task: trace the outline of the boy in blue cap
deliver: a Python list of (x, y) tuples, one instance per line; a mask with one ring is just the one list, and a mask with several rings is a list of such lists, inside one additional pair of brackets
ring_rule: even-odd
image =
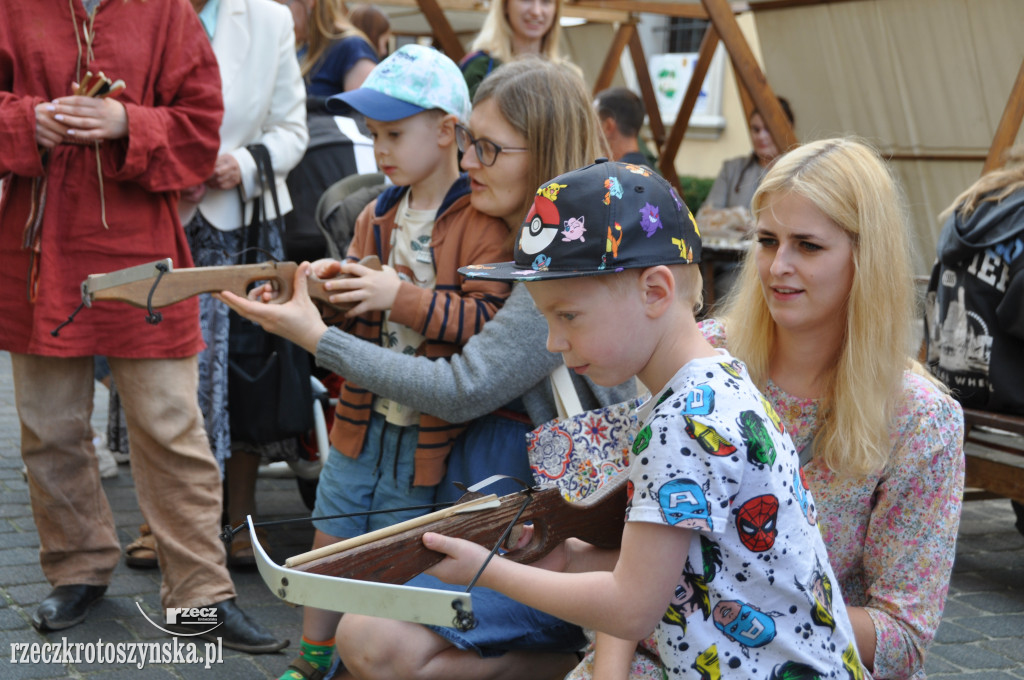
[[(328, 277), (341, 270), (349, 275), (331, 301), (353, 306), (343, 327), (353, 334), (398, 351), (436, 358), (451, 356), (493, 316), (510, 292), (509, 283), (461, 278), (457, 268), (508, 256), (508, 227), (502, 220), (480, 213), (470, 205), (469, 179), (459, 173), (454, 124), (467, 121), (471, 106), (464, 79), (455, 63), (438, 51), (419, 45), (406, 45), (375, 67), (360, 88), (329, 98), (327, 108), (336, 114), (353, 109), (364, 116), (372, 137), (378, 168), (395, 183), (360, 213), (345, 263), (317, 272)], [(349, 381), (343, 384), (330, 437), (332, 450), (320, 475), (314, 518), (432, 504), (452, 443), (467, 425), (450, 423), (373, 394)], [(328, 668), (340, 614), (307, 607), (304, 613), (302, 655), (281, 679), (297, 679)], [(409, 510), (315, 521), (314, 548), (393, 524), (425, 512)], [(376, 255), (385, 266), (378, 272), (355, 263), (367, 255)]]
[[(798, 456), (777, 415), (751, 382), (743, 363), (706, 343), (693, 316), (702, 291), (699, 267), (701, 244), (695, 221), (669, 184), (640, 165), (600, 162), (558, 177), (542, 186), (517, 240), (514, 262), (472, 266), (461, 271), (488, 280), (523, 280), (549, 325), (548, 350), (562, 354), (569, 368), (601, 385), (613, 385), (635, 374), (655, 395), (639, 410), (640, 428), (635, 440), (628, 484), (629, 503), (621, 550), (609, 552), (572, 540), (543, 560), (548, 570), (496, 558), (490, 562), (477, 582), (560, 617), (620, 638), (638, 640), (655, 630), (661, 659), (669, 677), (681, 677), (695, 668), (707, 677), (789, 677), (797, 671), (823, 678), (863, 678), (850, 623), (809, 504), (813, 502), (801, 483)], [(488, 550), (464, 540), (427, 533), (423, 544), (449, 556), (427, 572), (452, 583), (469, 583), (484, 562)]]

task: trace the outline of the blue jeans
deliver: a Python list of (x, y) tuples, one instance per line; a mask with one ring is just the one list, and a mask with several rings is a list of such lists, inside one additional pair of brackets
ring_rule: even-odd
[(370, 511), (382, 511), (375, 514), (334, 519), (315, 519), (314, 526), (320, 531), (334, 537), (347, 538), (359, 535), (425, 514), (428, 510), (399, 510), (404, 507), (433, 504), (437, 486), (413, 486), (414, 470), (414, 459), (418, 436), (418, 426), (401, 427), (387, 423), (383, 416), (373, 412), (362, 451), (357, 459), (350, 458), (332, 448), (320, 475), (313, 517), (317, 518), (331, 515)]

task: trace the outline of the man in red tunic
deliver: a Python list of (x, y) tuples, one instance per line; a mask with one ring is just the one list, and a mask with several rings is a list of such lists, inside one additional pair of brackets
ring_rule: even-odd
[[(140, 508), (155, 537), (163, 578), (160, 596), (165, 607), (216, 607), (220, 626), (209, 635), (223, 638), (224, 646), (256, 653), (275, 651), (285, 646), (238, 608), (218, 534), (221, 511), (221, 483), (218, 467), (210, 453), (196, 394), (196, 355), (202, 346), (195, 298), (164, 309), (162, 324), (147, 324), (144, 312), (120, 303), (95, 303), (55, 336), (50, 333), (80, 304), (80, 284), (90, 273), (107, 272), (171, 256), (176, 268), (193, 265), (176, 207), (180, 190), (200, 183), (211, 174), (218, 149), (218, 131), (223, 112), (218, 68), (210, 45), (188, 0), (0, 0), (0, 177), (3, 181), (0, 227), (0, 347), (10, 352), (33, 512), (41, 543), (41, 567), (54, 588), (35, 613), (33, 623), (40, 630), (59, 630), (79, 623), (104, 592), (122, 552), (92, 450), (93, 355), (107, 355), (126, 411), (134, 476)], [(124, 89), (108, 97), (71, 96), (89, 72), (125, 82)]]

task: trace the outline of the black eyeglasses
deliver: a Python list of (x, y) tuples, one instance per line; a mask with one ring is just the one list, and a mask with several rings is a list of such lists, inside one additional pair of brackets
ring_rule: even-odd
[(456, 122), (455, 127), (455, 137), (457, 146), (460, 152), (465, 153), (471, 145), (480, 163), (485, 166), (492, 166), (501, 152), (524, 152), (529, 150), (522, 147), (503, 147), (488, 139), (475, 139), (466, 127)]

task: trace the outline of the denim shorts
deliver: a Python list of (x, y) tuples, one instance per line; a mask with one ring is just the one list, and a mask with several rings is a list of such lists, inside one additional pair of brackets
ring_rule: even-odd
[[(460, 650), (474, 651), (481, 657), (499, 656), (509, 651), (522, 650), (541, 652), (574, 653), (585, 647), (588, 641), (580, 627), (525, 605), (491, 589), (475, 587), (471, 590), (473, 612), (478, 626), (466, 632), (451, 627), (428, 626), (431, 630), (447, 640)], [(465, 586), (448, 584), (426, 574), (422, 574), (409, 581), (407, 585), (444, 590), (464, 592)]]
[(381, 414), (372, 413), (363, 448), (358, 458), (349, 458), (332, 447), (320, 474), (313, 518), (342, 514), (381, 510), (376, 514), (334, 519), (315, 519), (314, 526), (328, 535), (341, 538), (349, 538), (425, 514), (430, 509), (387, 511), (391, 509), (434, 504), (436, 486), (413, 486), (414, 460), (418, 437), (418, 426), (403, 427), (389, 424)]

